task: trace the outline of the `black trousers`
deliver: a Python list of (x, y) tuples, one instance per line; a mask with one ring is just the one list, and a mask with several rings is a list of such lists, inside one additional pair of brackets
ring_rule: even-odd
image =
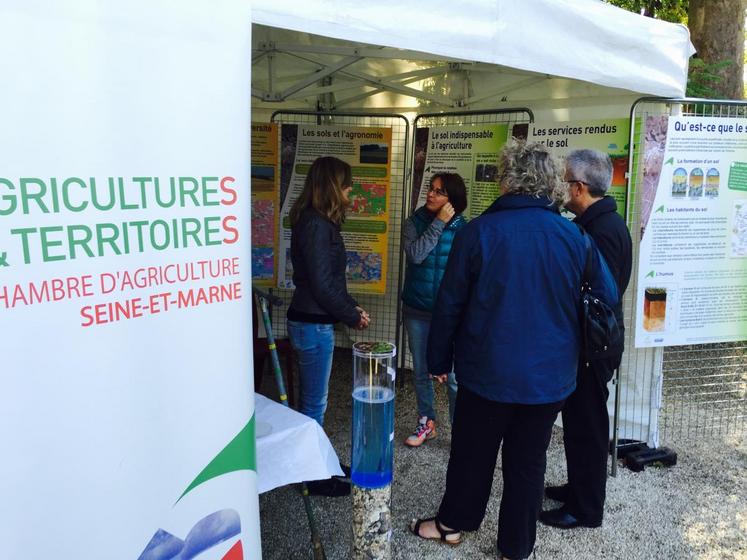
[(536, 537), (536, 523), (541, 506), (546, 462), (546, 451), (550, 440), (553, 423), (564, 401), (539, 405), (525, 405), (488, 401), (460, 385), (457, 396), (445, 493), (438, 514), (439, 521), (452, 529), (470, 531), (478, 529), (484, 517), (491, 489), (498, 452), (502, 442), (503, 491), (500, 508), (498, 528), (498, 549), (506, 556), (517, 559), (529, 557), (533, 549)]
[(583, 363), (579, 363), (576, 389), (566, 401), (562, 411), (564, 443), (567, 464), (569, 499), (565, 506), (572, 515), (585, 522), (595, 524), (602, 521), (606, 490), (608, 449), (609, 443), (609, 418), (606, 404), (609, 394), (607, 384), (620, 364), (621, 356), (592, 361), (588, 367)]

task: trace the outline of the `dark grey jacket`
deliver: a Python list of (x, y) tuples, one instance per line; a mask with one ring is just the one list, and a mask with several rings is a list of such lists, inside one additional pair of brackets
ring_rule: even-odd
[[(610, 196), (605, 196), (587, 208), (583, 214), (577, 217), (574, 221), (582, 226), (593, 239), (606, 262), (615, 280), (618, 289), (619, 299), (618, 303), (614, 308), (618, 323), (624, 333), (623, 312), (623, 295), (629, 283), (632, 267), (632, 243), (629, 231), (624, 220), (617, 212), (617, 206), (615, 200)], [(603, 357), (622, 355), (624, 336), (622, 336), (618, 347), (612, 348)]]
[(356, 308), (357, 302), (347, 293), (346, 278), (346, 267), (347, 263), (345, 246), (338, 226), (313, 209), (307, 208), (292, 229), (291, 240), (291, 257), (295, 290), (287, 315), (288, 319), (316, 323), (330, 323), (341, 321), (353, 328), (360, 322), (360, 315)]

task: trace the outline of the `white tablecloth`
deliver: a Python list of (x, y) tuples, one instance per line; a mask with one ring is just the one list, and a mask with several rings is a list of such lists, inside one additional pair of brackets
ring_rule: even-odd
[[(269, 399), (259, 394), (255, 394), (255, 410), (258, 436), (256, 440), (257, 454), (258, 492), (262, 493), (284, 485), (304, 481), (326, 479), (334, 475), (343, 475), (338, 458), (328, 438), (317, 422), (308, 417)], [(272, 430), (266, 435), (260, 434), (268, 423)]]

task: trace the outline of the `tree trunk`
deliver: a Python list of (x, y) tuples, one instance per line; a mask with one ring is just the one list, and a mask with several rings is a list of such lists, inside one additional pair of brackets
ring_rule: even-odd
[(721, 80), (712, 86), (724, 99), (742, 99), (744, 94), (743, 78), (744, 74), (745, 9), (747, 5), (747, 0), (689, 0), (688, 21), (692, 41), (697, 51), (697, 56), (707, 64), (717, 63), (726, 60), (734, 62), (716, 71), (721, 76)]

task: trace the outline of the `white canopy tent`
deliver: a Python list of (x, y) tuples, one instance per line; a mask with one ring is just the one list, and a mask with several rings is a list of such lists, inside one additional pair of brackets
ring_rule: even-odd
[[(437, 0), (425, 3), (384, 0), (366, 3), (349, 0), (258, 0), (253, 3), (252, 21), (275, 29), (254, 27), (254, 98), (267, 103), (309, 108), (309, 97), (345, 91), (346, 108), (374, 106), (401, 109), (413, 106), (391, 98), (391, 94), (417, 96), (442, 110), (456, 107), (472, 109), (529, 100), (538, 101), (539, 108), (561, 108), (563, 99), (574, 99), (573, 106), (594, 105), (590, 100), (620, 101), (643, 95), (678, 97), (684, 96), (689, 56), (694, 53), (686, 27), (639, 16), (596, 0), (470, 0), (459, 3)], [(445, 96), (422, 91), (422, 79), (451, 71), (452, 78), (445, 88)], [(372, 92), (390, 93), (386, 103), (371, 103)], [(320, 80), (332, 76), (332, 85), (319, 86)], [(267, 64), (267, 55), (275, 56), (274, 64)]]
[[(458, 3), (441, 0), (425, 2), (382, 0), (367, 3), (350, 0), (254, 0), (252, 6), (252, 75), (253, 121), (268, 121), (274, 110), (308, 110), (384, 112), (404, 114), (411, 122), (416, 114), (427, 112), (529, 107), (538, 122), (627, 117), (634, 101), (641, 96), (684, 97), (689, 57), (695, 52), (686, 27), (640, 16), (596, 0), (468, 0)], [(658, 445), (657, 415), (660, 404), (662, 350), (635, 350), (630, 341), (621, 371), (629, 415), (623, 419), (620, 436), (646, 440), (653, 445)], [(626, 322), (631, 319), (633, 288), (626, 298)]]

